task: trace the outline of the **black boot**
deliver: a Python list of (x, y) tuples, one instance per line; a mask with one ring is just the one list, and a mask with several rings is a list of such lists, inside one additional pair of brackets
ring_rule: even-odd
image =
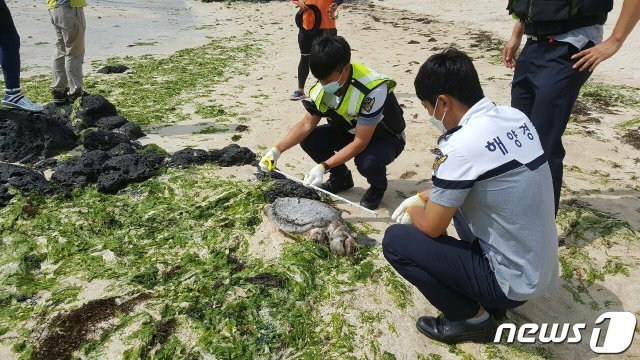
[(337, 176), (331, 174), (328, 180), (321, 184), (319, 187), (324, 190), (330, 192), (334, 194), (347, 190), (354, 187), (353, 179), (350, 171), (347, 171), (346, 174)]
[(386, 189), (382, 189), (374, 186), (371, 186), (363, 196), (359, 204), (370, 210), (374, 210), (378, 208), (383, 198)]
[(490, 342), (494, 339), (497, 328), (497, 324), (491, 316), (486, 320), (478, 324), (473, 324), (469, 323), (464, 320), (452, 322), (447, 319), (442, 315), (436, 318), (428, 316), (424, 316), (419, 318), (416, 324), (417, 329), (426, 336), (434, 340), (448, 344), (453, 344), (470, 341), (475, 342)]

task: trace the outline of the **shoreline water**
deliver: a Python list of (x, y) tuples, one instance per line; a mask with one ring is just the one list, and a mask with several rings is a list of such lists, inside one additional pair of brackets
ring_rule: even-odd
[[(167, 55), (181, 49), (203, 45), (208, 42), (208, 37), (216, 37), (215, 29), (222, 25), (226, 17), (214, 12), (208, 13), (193, 9), (200, 4), (193, 1), (179, 0), (144, 0), (140, 1), (122, 0), (118, 1), (104, 0), (100, 1), (90, 0), (85, 12), (87, 22), (85, 72), (88, 73), (92, 70), (91, 63), (113, 57), (136, 56), (151, 54)], [(8, 0), (8, 4), (21, 37), (22, 77), (48, 73), (54, 49), (55, 34), (49, 19), (48, 11), (44, 2), (34, 5), (32, 0)]]

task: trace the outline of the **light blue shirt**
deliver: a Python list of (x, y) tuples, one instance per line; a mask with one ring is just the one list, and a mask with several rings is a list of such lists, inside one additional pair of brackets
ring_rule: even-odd
[(528, 118), (518, 110), (508, 107), (497, 106), (485, 97), (472, 107), (460, 121), (460, 129), (441, 140), (438, 145), (438, 157), (434, 165), (433, 186), (429, 200), (442, 206), (459, 209), (461, 220), (467, 223), (471, 232), (479, 238), (480, 246), (487, 256), (501, 289), (508, 298), (514, 300), (528, 300), (551, 292), (559, 286), (558, 240), (555, 222), (553, 187), (549, 168), (535, 128)]
[(591, 40), (594, 44), (598, 44), (603, 41), (604, 31), (603, 25), (593, 25), (576, 29), (575, 29), (566, 33), (555, 36), (554, 37), (555, 40), (572, 44), (579, 50), (583, 49), (586, 44)]

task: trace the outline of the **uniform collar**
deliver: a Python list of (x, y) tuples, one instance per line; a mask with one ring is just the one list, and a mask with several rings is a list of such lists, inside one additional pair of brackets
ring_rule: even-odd
[(496, 104), (486, 97), (484, 97), (468, 110), (459, 122), (458, 126), (463, 126), (467, 124), (471, 118), (476, 116), (480, 116), (492, 110), (496, 107)]
[(459, 130), (468, 123), (471, 118), (475, 116), (480, 116), (495, 108), (496, 104), (486, 97), (484, 97), (468, 110), (459, 122), (457, 126), (448, 130), (442, 135), (438, 138), (437, 143), (439, 144), (442, 140), (446, 141), (450, 136)]

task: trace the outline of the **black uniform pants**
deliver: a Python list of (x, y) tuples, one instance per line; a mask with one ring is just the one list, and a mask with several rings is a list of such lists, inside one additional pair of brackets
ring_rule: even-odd
[[(555, 41), (543, 40), (535, 41), (529, 38), (517, 61), (512, 87), (512, 100), (511, 105), (528, 116), (538, 132), (543, 149), (548, 161), (552, 176), (556, 209), (557, 212), (562, 184), (563, 168), (563, 160), (565, 156), (565, 152), (562, 142), (562, 136), (564, 132), (581, 87), (590, 76), (590, 72), (573, 69), (574, 61), (570, 57), (581, 50), (568, 43)], [(593, 46), (591, 42), (584, 48)]]
[(298, 67), (298, 84), (299, 88), (304, 89), (305, 84), (309, 73), (309, 66), (310, 60), (309, 55), (314, 41), (319, 38), (325, 36), (337, 36), (337, 29), (321, 29), (315, 34), (308, 34), (300, 30), (298, 36), (298, 42), (301, 54), (301, 55)]
[[(460, 240), (444, 235), (433, 240), (413, 225), (394, 224), (386, 230), (382, 244), (384, 256), (394, 269), (409, 282), (418, 288), (431, 304), (443, 313), (451, 322), (475, 317), (481, 305), (486, 309), (509, 309), (522, 305), (525, 301), (516, 301), (507, 298), (501, 289), (492, 270), (488, 259), (475, 238)], [(461, 222), (455, 222), (457, 229)], [(463, 234), (469, 230), (460, 230)]]
[(4, 76), (5, 88), (12, 89), (20, 87), (19, 79), (20, 75), (20, 56), (19, 52), (20, 46), (20, 38), (15, 27), (11, 14), (4, 0), (0, 0), (0, 63)]
[[(394, 135), (390, 135), (370, 142), (363, 152), (357, 155), (354, 160), (359, 173), (365, 177), (370, 185), (386, 190), (387, 186), (386, 167), (389, 164), (403, 151), (405, 144), (404, 140)], [(354, 135), (348, 132), (342, 131), (328, 124), (317, 126), (307, 138), (300, 143), (301, 147), (317, 164), (325, 161), (331, 157), (337, 152), (353, 141)], [(341, 176), (347, 174), (348, 168), (344, 164), (330, 169), (332, 176)]]

